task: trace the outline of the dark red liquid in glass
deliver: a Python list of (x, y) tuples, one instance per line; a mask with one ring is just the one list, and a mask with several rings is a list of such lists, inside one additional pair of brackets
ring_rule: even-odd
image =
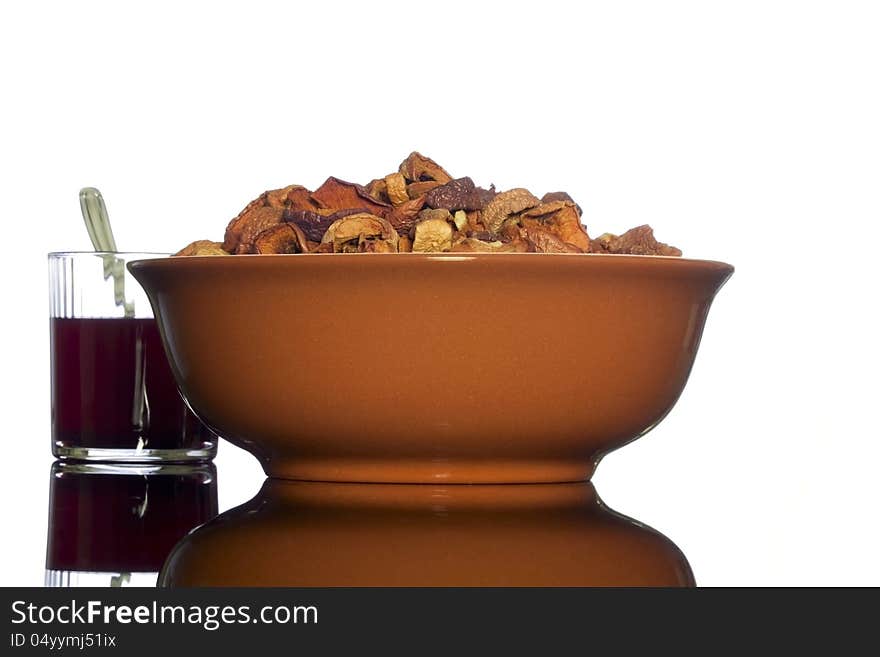
[(172, 548), (188, 531), (214, 517), (218, 513), (216, 475), (212, 466), (201, 468), (185, 474), (117, 474), (69, 472), (57, 465), (53, 469), (51, 484), (46, 568), (57, 570), (105, 572), (157, 572)]
[(215, 436), (195, 418), (180, 395), (164, 352), (155, 319), (115, 318), (52, 318), (50, 322), (52, 367), (52, 428), (54, 444), (77, 447), (119, 449), (169, 449), (202, 449), (207, 441), (214, 442)]

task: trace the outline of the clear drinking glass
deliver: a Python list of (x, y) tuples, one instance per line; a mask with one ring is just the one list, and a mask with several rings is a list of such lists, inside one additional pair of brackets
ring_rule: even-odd
[(167, 254), (131, 253), (68, 252), (49, 254), (50, 296), (52, 451), (57, 458), (91, 461), (137, 462), (176, 462), (209, 459), (216, 454), (218, 437), (195, 417), (178, 391), (147, 296), (124, 266), (130, 260), (163, 257)]
[(56, 461), (51, 468), (45, 585), (51, 587), (74, 587), (89, 586), (114, 587), (155, 586), (163, 564), (174, 545), (190, 530), (214, 517), (218, 513), (216, 468), (211, 462), (188, 464), (103, 464)]

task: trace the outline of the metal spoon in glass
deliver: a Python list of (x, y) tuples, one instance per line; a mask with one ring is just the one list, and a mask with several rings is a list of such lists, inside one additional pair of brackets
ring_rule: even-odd
[[(80, 207), (90, 239), (95, 250), (100, 253), (103, 261), (103, 273), (105, 281), (112, 275), (114, 284), (114, 295), (115, 305), (123, 307), (125, 318), (134, 317), (134, 302), (125, 300), (125, 260), (116, 256), (117, 249), (105, 204), (99, 189), (88, 187), (80, 190)], [(143, 353), (140, 340), (136, 347), (135, 386), (132, 407), (132, 426), (141, 426), (149, 421), (149, 409), (144, 382)], [(145, 446), (143, 439), (139, 437), (136, 450), (140, 452)], [(123, 580), (114, 578), (113, 586), (122, 586)], [(130, 574), (122, 573), (119, 578), (129, 578)]]
[(125, 261), (113, 255), (117, 249), (105, 203), (99, 189), (87, 187), (80, 190), (79, 197), (81, 210), (90, 239), (94, 248), (97, 252), (106, 253), (103, 257), (105, 280), (111, 276), (114, 280), (114, 296), (116, 305), (123, 307), (125, 317), (134, 317), (134, 302), (125, 300)]

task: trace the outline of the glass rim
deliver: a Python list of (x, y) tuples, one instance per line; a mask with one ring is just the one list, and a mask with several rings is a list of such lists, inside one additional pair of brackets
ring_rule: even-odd
[(54, 251), (47, 254), (47, 258), (55, 258), (79, 256), (161, 256), (171, 256), (172, 254), (168, 252), (136, 251)]

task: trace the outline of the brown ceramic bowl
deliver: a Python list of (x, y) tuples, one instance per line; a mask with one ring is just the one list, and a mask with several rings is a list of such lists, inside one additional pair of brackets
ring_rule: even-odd
[(602, 455), (646, 433), (664, 417), (681, 393), (693, 363), (710, 303), (734, 268), (719, 262), (643, 256), (516, 254), (322, 254), (171, 258), (130, 263), (130, 269), (149, 294), (180, 389), (199, 417), (223, 436), (257, 455), (269, 476), (314, 481), (492, 483), (577, 481), (589, 478)]

